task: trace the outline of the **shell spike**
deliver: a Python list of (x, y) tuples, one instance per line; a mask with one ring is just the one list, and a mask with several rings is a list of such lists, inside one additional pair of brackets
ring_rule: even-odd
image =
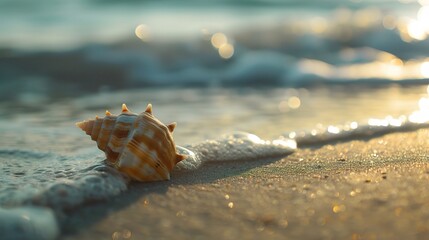
[(187, 155), (176, 154), (176, 163), (177, 163), (187, 158)]
[(107, 116), (111, 116), (112, 114), (107, 110), (106, 109), (105, 115)]
[(126, 112), (130, 112), (125, 103), (123, 103), (122, 106), (122, 113)]
[(151, 114), (152, 116), (152, 104), (149, 103), (147, 106), (146, 110), (144, 111), (147, 113)]
[(178, 123), (174, 122), (167, 125), (167, 126), (171, 134), (172, 133), (173, 133), (174, 130), (177, 125), (177, 124)]

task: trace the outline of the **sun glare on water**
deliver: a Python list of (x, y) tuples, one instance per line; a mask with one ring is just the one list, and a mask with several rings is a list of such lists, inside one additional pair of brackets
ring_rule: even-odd
[(429, 78), (429, 62), (425, 61), (427, 62), (423, 62), (420, 66), (420, 72), (423, 77), (428, 78)]
[(421, 2), (419, 3), (423, 6), (418, 10), (416, 19), (410, 19), (406, 20), (407, 24), (406, 23), (406, 28), (408, 36), (412, 38), (412, 40), (421, 41), (426, 39), (429, 35), (429, 3), (425, 2)]
[(419, 110), (412, 113), (409, 117), (409, 121), (415, 123), (422, 123), (429, 122), (429, 85), (427, 89), (428, 95), (420, 99), (419, 102)]

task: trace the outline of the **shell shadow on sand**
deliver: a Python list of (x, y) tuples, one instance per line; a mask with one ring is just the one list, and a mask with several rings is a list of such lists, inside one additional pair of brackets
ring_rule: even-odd
[(238, 176), (253, 169), (268, 165), (281, 159), (281, 157), (250, 161), (237, 161), (211, 162), (201, 165), (198, 169), (192, 170), (186, 170), (172, 171), (171, 181), (163, 181), (146, 183), (138, 182), (129, 183), (128, 190), (121, 194), (105, 201), (87, 204), (80, 207), (79, 211), (71, 211), (66, 214), (68, 215), (61, 223), (62, 231), (65, 236), (72, 236), (104, 219), (113, 213), (118, 212), (130, 206), (149, 195), (154, 194), (165, 195), (170, 187), (181, 186), (188, 186), (198, 184), (210, 184), (222, 179), (232, 177)]

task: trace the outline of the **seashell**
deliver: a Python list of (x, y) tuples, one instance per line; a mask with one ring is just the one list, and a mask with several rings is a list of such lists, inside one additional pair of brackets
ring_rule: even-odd
[(122, 113), (116, 116), (107, 111), (105, 118), (99, 118), (97, 115), (95, 119), (75, 123), (77, 126), (90, 135), (92, 140), (96, 141), (99, 149), (105, 152), (107, 163), (135, 180), (147, 182), (149, 181), (170, 180), (170, 173), (177, 163), (185, 159), (186, 156), (177, 153), (172, 133), (176, 126), (176, 123), (165, 125), (152, 115), (152, 105), (148, 104), (146, 110), (138, 115), (129, 111), (124, 103), (122, 106)]

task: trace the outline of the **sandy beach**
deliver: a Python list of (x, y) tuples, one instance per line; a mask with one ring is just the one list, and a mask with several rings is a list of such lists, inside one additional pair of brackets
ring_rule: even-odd
[[(21, 0), (3, 0), (0, 4), (0, 29), (9, 34), (0, 35), (0, 207), (0, 239), (63, 240), (86, 239), (386, 239), (429, 239), (429, 89), (429, 1), (386, 0), (382, 1), (268, 1), (264, 0), (242, 1), (110, 1), (78, 0), (62, 4), (54, 0)], [(119, 122), (104, 115), (121, 115), (124, 102), (136, 114), (144, 112), (149, 103), (153, 105), (153, 115), (164, 124), (178, 123), (172, 143), (168, 137), (168, 146), (176, 145), (177, 154), (186, 154), (190, 156), (173, 170), (170, 181), (130, 184), (120, 161), (116, 170), (105, 165), (105, 146), (116, 146), (117, 159), (129, 159), (125, 146), (138, 146), (133, 140), (136, 132), (144, 132), (151, 141), (164, 149), (164, 137), (142, 128), (147, 125), (128, 118), (131, 129), (121, 129)], [(146, 172), (178, 157), (168, 158), (141, 143), (145, 157), (140, 153), (135, 171)], [(74, 124), (98, 117), (103, 118), (97, 128), (83, 132)], [(113, 138), (115, 131), (124, 137)], [(157, 161), (145, 165), (149, 158)]]
[(174, 173), (171, 181), (152, 183), (140, 183), (132, 184), (129, 191), (106, 202), (90, 204), (72, 212), (64, 224), (64, 234), (60, 239), (215, 239), (426, 239), (429, 235), (429, 196), (428, 192), (429, 166), (428, 158), (429, 130), (424, 129), (413, 132), (390, 134), (367, 140), (357, 140), (313, 148), (300, 149), (285, 158), (262, 161), (250, 161), (206, 164), (197, 171)]

